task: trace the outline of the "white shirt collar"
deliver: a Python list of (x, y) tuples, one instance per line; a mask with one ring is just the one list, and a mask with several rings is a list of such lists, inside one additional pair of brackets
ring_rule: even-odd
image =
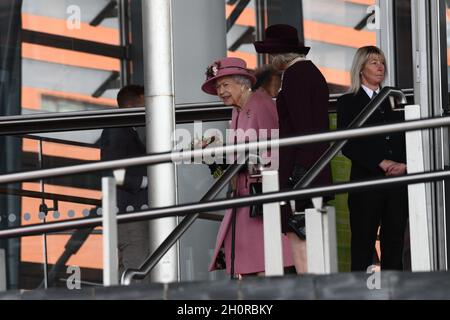
[[(285, 71), (296, 63), (300, 61), (307, 61), (306, 57), (298, 57), (291, 61), (282, 72), (281, 75), (281, 84), (283, 83), (284, 73)], [(278, 92), (280, 92), (282, 87), (282, 85), (281, 85)]]
[[(364, 90), (368, 96), (368, 97), (372, 99), (372, 98), (374, 91), (374, 90), (373, 90), (362, 84), (361, 86)], [(378, 88), (375, 92), (378, 94), (380, 90), (380, 88)]]
[(286, 70), (296, 63), (300, 61), (305, 61), (307, 60), (306, 57), (300, 57), (296, 58), (289, 63), (288, 64), (285, 69), (284, 71)]

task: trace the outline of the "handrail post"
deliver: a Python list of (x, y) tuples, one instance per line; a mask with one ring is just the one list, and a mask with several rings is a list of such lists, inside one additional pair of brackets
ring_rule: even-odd
[[(263, 205), (263, 219), (264, 241), (264, 249), (265, 271), (265, 276), (280, 276), (284, 274), (283, 263), (282, 236), (281, 228), (280, 207), (279, 201), (274, 203), (267, 203)], [(279, 192), (278, 171), (274, 170), (269, 171), (262, 171), (262, 187), (263, 193), (274, 192)]]
[(306, 243), (307, 247), (307, 272), (317, 274), (325, 274), (336, 273), (338, 270), (337, 259), (337, 249), (336, 226), (335, 211), (334, 207), (327, 207), (322, 210), (322, 198), (313, 198), (314, 208), (305, 210), (305, 219), (307, 234), (307, 239)]
[(118, 262), (118, 234), (117, 229), (116, 186), (114, 178), (108, 177), (102, 177), (102, 191), (103, 195), (102, 204), (103, 238), (103, 280), (104, 286), (119, 285)]
[[(408, 197), (410, 236), (411, 258), (411, 265), (412, 271), (432, 271), (427, 213), (427, 204), (425, 183), (408, 185)], [(416, 131), (406, 132), (405, 138), (406, 144), (407, 170), (408, 174), (423, 172), (425, 167), (424, 162), (424, 153), (422, 131)], [(405, 107), (405, 120), (415, 120), (420, 119), (420, 105), (411, 105)]]

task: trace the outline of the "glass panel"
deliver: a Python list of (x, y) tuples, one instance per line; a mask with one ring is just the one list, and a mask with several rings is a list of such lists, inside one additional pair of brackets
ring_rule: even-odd
[[(21, 72), (22, 76), (21, 95), (21, 113), (26, 114), (40, 112), (60, 112), (103, 109), (117, 106), (115, 100), (118, 90), (121, 71), (120, 59), (72, 50), (57, 48), (60, 40), (51, 39), (46, 45), (26, 42), (21, 43)], [(95, 49), (104, 44), (120, 46), (119, 20), (116, 13), (118, 9), (115, 1), (103, 0), (90, 1), (86, 0), (67, 1), (53, 0), (24, 0), (22, 8), (22, 27), (24, 31), (30, 31), (61, 36), (76, 40), (85, 40), (93, 42), (91, 49)], [(98, 16), (104, 18), (94, 19)]]
[[(72, 0), (68, 1), (54, 0), (23, 0), (22, 11), (23, 29), (53, 34), (67, 37), (116, 45), (120, 45), (119, 21), (117, 15), (117, 6), (114, 1), (104, 0)], [(94, 19), (104, 12), (100, 19)]]
[[(45, 259), (51, 287), (66, 287), (73, 284), (74, 274), (80, 272), (81, 287), (102, 285), (102, 229), (99, 227), (94, 230), (69, 231), (46, 235), (46, 246), (43, 235), (30, 236), (0, 241), (0, 248), (6, 249), (6, 262), (9, 289), (30, 289), (43, 288)], [(43, 184), (38, 180), (0, 186), (0, 231), (9, 228), (72, 219), (80, 219), (90, 216), (101, 216), (101, 178), (106, 172), (92, 172), (85, 174), (79, 174), (45, 179)], [(20, 171), (24, 172), (44, 168), (54, 168), (97, 161), (101, 159), (103, 130), (92, 130), (38, 134), (19, 137), (8, 137), (18, 148), (16, 170), (3, 170), (0, 174)], [(224, 273), (209, 273), (207, 270), (215, 242), (219, 225), (219, 221), (198, 220), (193, 227), (186, 232), (180, 242), (180, 265), (183, 280), (189, 281), (200, 280), (211, 280), (225, 278)], [(180, 203), (197, 202), (205, 194), (215, 181), (207, 165), (203, 164), (179, 164), (178, 169), (178, 198)], [(223, 135), (229, 122), (211, 122), (200, 124), (187, 124), (176, 126), (189, 132), (186, 147), (195, 139), (219, 130)], [(121, 212), (143, 210), (147, 208), (147, 189), (140, 184), (129, 198), (118, 199)], [(123, 143), (112, 141), (113, 145), (109, 152), (120, 151), (121, 157), (112, 155), (108, 158), (126, 158), (138, 155), (127, 149)], [(139, 139), (145, 142), (145, 128), (139, 126), (136, 130)], [(127, 229), (119, 225), (119, 241), (125, 237), (121, 235)], [(147, 254), (145, 253), (136, 258), (140, 266)], [(51, 271), (58, 261), (63, 264), (55, 272)], [(136, 204), (136, 193), (145, 203)], [(148, 232), (143, 239), (141, 243), (149, 243)], [(216, 198), (225, 198), (226, 189)], [(145, 166), (139, 173), (146, 175)], [(139, 226), (148, 226), (148, 222), (142, 222)], [(128, 127), (122, 129), (127, 131), (135, 129)], [(42, 161), (38, 159), (42, 148)], [(127, 186), (120, 190), (129, 190)], [(220, 215), (224, 212), (213, 212)], [(133, 175), (131, 179), (139, 179)]]
[[(294, 25), (299, 31), (299, 37), (304, 39), (306, 46), (310, 46), (311, 50), (308, 56), (320, 69), (329, 83), (330, 93), (343, 93), (348, 89), (350, 82), (350, 69), (353, 57), (357, 49), (362, 46), (377, 44), (377, 35), (376, 30), (369, 29), (371, 19), (367, 20), (369, 8), (375, 4), (376, 0), (358, 1), (326, 0), (305, 0), (301, 1), (293, 0), (267, 0), (266, 17), (268, 24), (282, 23)], [(256, 17), (255, 4), (257, 0), (252, 0), (242, 12), (233, 27), (229, 30), (227, 35), (228, 55), (242, 58), (247, 61), (249, 68), (255, 68), (257, 64), (257, 56), (252, 44), (255, 39)], [(228, 19), (237, 5), (226, 4), (226, 15)]]
[[(225, 271), (208, 272), (208, 268), (214, 252), (214, 247), (220, 221), (210, 221), (202, 219), (198, 219), (183, 235), (180, 241), (180, 255), (181, 281), (217, 280), (226, 278)], [(207, 192), (216, 180), (212, 175), (207, 165), (203, 164), (179, 164), (177, 168), (178, 186), (177, 190), (179, 203), (191, 203), (198, 202)], [(228, 121), (226, 122), (198, 122), (195, 124), (189, 124), (177, 125), (177, 130), (186, 130), (191, 138), (186, 141), (190, 142), (194, 139), (208, 138), (216, 132), (220, 132), (224, 134), (229, 125)], [(227, 187), (225, 187), (215, 199), (222, 199), (226, 198)], [(221, 211), (209, 212), (220, 215), (224, 215), (225, 211)]]
[[(69, 273), (69, 265), (80, 269), (82, 283), (102, 283), (102, 260), (101, 227), (94, 231), (87, 230), (65, 232), (47, 235), (44, 243), (44, 236), (40, 235), (4, 240), (2, 247), (7, 251), (8, 288), (33, 289), (43, 287), (45, 258), (47, 262), (50, 286), (66, 286), (65, 280), (75, 272)], [(101, 206), (101, 171), (92, 173), (45, 179), (42, 184), (40, 180), (6, 185), (1, 186), (1, 229), (36, 224), (95, 216), (102, 211), (97, 211)], [(15, 164), (5, 168), (1, 173), (17, 171), (23, 172), (38, 169), (53, 168), (90, 162), (100, 160), (99, 138), (102, 130), (54, 133), (5, 138), (10, 142), (9, 151), (14, 147), (16, 151)], [(51, 271), (58, 259), (66, 260), (56, 274)]]
[[(5, 262), (8, 278), (8, 289), (35, 289), (44, 287), (44, 268), (46, 264), (49, 279), (54, 277), (54, 281), (50, 281), (50, 286), (65, 286), (65, 282), (60, 280), (71, 276), (67, 272), (69, 266), (75, 266), (81, 269), (81, 281), (88, 280), (94, 282), (101, 283), (102, 256), (101, 235), (96, 231), (87, 233), (80, 231), (74, 232), (70, 231), (56, 234), (29, 236), (18, 238), (5, 239), (1, 241), (1, 248), (5, 250), (7, 258)], [(15, 185), (4, 186), (0, 198), (1, 208), (1, 231), (10, 228), (85, 217), (97, 213), (96, 208), (100, 207), (101, 191), (57, 185), (48, 183), (44, 184), (45, 195), (41, 192), (42, 188), (39, 182), (26, 182), (20, 184), (21, 188)], [(58, 260), (63, 262), (57, 273), (51, 271)], [(50, 198), (57, 199), (57, 201), (47, 199)], [(72, 242), (68, 242), (72, 236)], [(95, 201), (99, 205), (94, 205)]]

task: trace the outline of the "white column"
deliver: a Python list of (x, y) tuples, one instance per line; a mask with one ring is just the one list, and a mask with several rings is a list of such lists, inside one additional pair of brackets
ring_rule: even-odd
[(323, 237), (324, 233), (322, 219), (322, 214), (319, 210), (313, 209), (306, 209), (305, 212), (306, 241), (307, 253), (307, 272), (314, 274), (326, 274), (325, 268), (324, 245), (324, 239)]
[(305, 210), (305, 214), (306, 236), (308, 273), (319, 274), (328, 274), (338, 272), (337, 253), (337, 247), (336, 224), (335, 211), (334, 207), (326, 207), (323, 211), (322, 206), (322, 198), (313, 198), (314, 208)]
[(326, 213), (322, 215), (323, 226), (324, 234), (324, 245), (325, 267), (326, 273), (337, 273), (338, 271), (337, 243), (336, 224), (336, 216), (334, 207), (326, 207)]
[[(265, 272), (266, 276), (284, 275), (283, 262), (282, 239), (281, 227), (280, 206), (279, 201), (275, 203), (264, 203), (263, 208), (264, 242)], [(278, 171), (275, 170), (271, 171), (262, 171), (262, 181), (263, 193), (279, 191), (278, 175)]]
[[(411, 262), (412, 271), (431, 271), (432, 266), (431, 261), (429, 238), (429, 232), (428, 228), (429, 222), (427, 216), (427, 201), (425, 183), (408, 185), (409, 224), (410, 230)], [(406, 132), (406, 142), (407, 168), (408, 174), (423, 172), (425, 167), (424, 160), (424, 152), (422, 131), (414, 131), (410, 132)], [(421, 119), (420, 106), (416, 105), (405, 106), (405, 121)]]
[(119, 285), (118, 256), (118, 243), (117, 220), (116, 182), (114, 178), (104, 177), (102, 180), (102, 198), (103, 242), (103, 280), (104, 286)]
[(394, 22), (394, 2), (390, 0), (377, 0), (375, 6), (371, 6), (377, 11), (374, 23), (370, 25), (370, 28), (376, 28), (377, 37), (377, 44), (384, 53), (385, 54), (388, 73), (384, 82), (384, 86), (395, 86), (396, 82), (395, 77), (395, 55)]
[[(166, 0), (153, 0), (149, 1), (142, 1), (144, 56), (144, 72), (146, 113), (147, 153), (170, 152), (173, 148), (172, 135), (175, 128), (174, 93), (173, 70), (172, 14), (172, 1)], [(149, 190), (149, 204), (150, 208), (169, 206), (176, 204), (175, 166), (171, 163), (148, 166)], [(152, 273), (152, 280), (156, 282), (171, 282), (178, 281), (179, 277), (178, 258), (177, 247), (175, 246), (163, 257)], [(150, 252), (154, 251), (177, 225), (177, 217), (154, 220), (150, 221)]]

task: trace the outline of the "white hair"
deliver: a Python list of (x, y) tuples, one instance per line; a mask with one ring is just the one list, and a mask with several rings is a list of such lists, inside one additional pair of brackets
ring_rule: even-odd
[(252, 84), (251, 80), (247, 77), (240, 75), (233, 75), (232, 77), (235, 82), (246, 87), (246, 88), (251, 89), (252, 85)]
[(283, 70), (289, 63), (298, 58), (301, 58), (306, 59), (306, 55), (305, 54), (293, 53), (281, 53), (283, 54), (278, 54), (274, 55), (272, 62), (275, 68), (279, 70)]

